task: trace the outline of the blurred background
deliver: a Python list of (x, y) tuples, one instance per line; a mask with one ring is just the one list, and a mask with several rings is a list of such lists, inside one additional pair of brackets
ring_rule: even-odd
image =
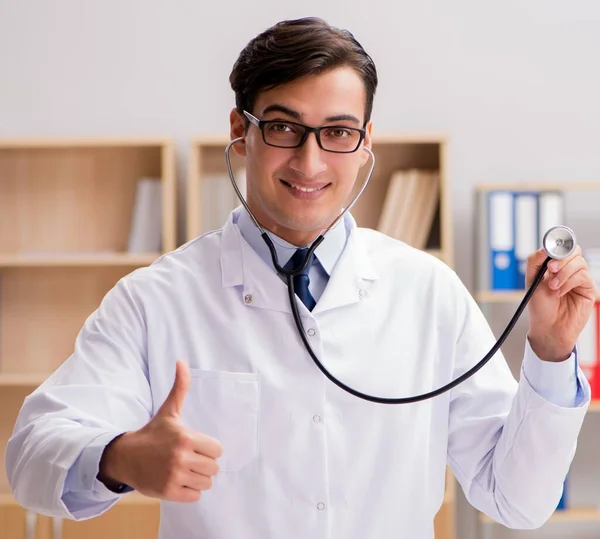
[[(518, 245), (539, 247), (544, 194), (555, 195), (552, 217), (573, 228), (591, 265), (600, 246), (600, 97), (600, 73), (595, 67), (600, 46), (600, 4), (592, 1), (533, 0), (525, 2), (429, 1), (302, 1), (299, 6), (268, 0), (257, 2), (222, 2), (105, 0), (101, 2), (0, 0), (0, 393), (4, 405), (0, 414), (0, 435), (4, 446), (21, 400), (67, 356), (78, 328), (116, 279), (217, 224), (235, 203), (224, 175), (222, 151), (228, 136), (228, 115), (235, 102), (227, 79), (239, 52), (253, 36), (282, 19), (316, 15), (351, 31), (377, 63), (379, 82), (373, 113), (377, 171), (356, 214), (360, 225), (391, 229), (408, 215), (392, 202), (406, 199), (416, 177), (436, 176), (430, 191), (421, 192), (428, 229), (411, 238), (453, 267), (478, 301), (498, 336), (523, 297), (518, 281), (507, 283), (491, 269), (495, 247), (513, 254), (518, 267)], [(541, 530), (529, 533), (510, 531), (487, 521), (466, 503), (459, 488), (449, 482), (447, 502), (436, 526), (436, 537), (458, 539), (543, 537), (600, 538), (600, 472), (598, 468), (598, 412), (593, 406), (586, 420), (565, 493), (565, 504)], [(151, 503), (139, 500), (114, 508), (100, 522), (74, 525), (25, 514), (11, 500), (3, 469), (0, 484), (0, 537), (82, 537), (153, 537), (157, 512)], [(518, 377), (527, 324), (525, 315), (502, 350)], [(521, 206), (516, 201), (511, 214), (489, 215), (489, 196), (497, 191), (515, 197), (525, 191), (531, 198)], [(585, 333), (587, 361), (594, 366), (598, 355), (598, 329), (594, 321)], [(493, 227), (511, 238), (508, 246), (492, 246)], [(234, 163), (243, 179), (243, 162)]]

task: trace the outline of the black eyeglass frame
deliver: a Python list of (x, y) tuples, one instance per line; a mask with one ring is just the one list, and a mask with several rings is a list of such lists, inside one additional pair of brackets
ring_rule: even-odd
[[(312, 127), (296, 122), (285, 120), (261, 120), (257, 118), (250, 113), (244, 110), (243, 113), (250, 122), (260, 129), (264, 143), (269, 146), (288, 149), (299, 148), (305, 143), (310, 133), (314, 133), (319, 147), (324, 151), (332, 153), (348, 154), (356, 152), (365, 138), (366, 134), (366, 129), (356, 128), (343, 125), (328, 125), (317, 127)], [(333, 150), (325, 148), (322, 144), (321, 137), (321, 130), (325, 129), (343, 129), (356, 131), (360, 134), (359, 139), (355, 148), (351, 150)], [(267, 141), (264, 130), (266, 125), (273, 124), (277, 124), (282, 123), (300, 127), (305, 130), (298, 144), (291, 146), (284, 146), (271, 143)]]

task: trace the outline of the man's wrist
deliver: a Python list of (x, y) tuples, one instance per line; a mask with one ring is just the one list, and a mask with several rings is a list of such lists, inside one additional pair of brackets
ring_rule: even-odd
[(531, 349), (540, 360), (552, 362), (561, 362), (567, 360), (573, 352), (574, 346), (560, 345), (554, 342), (546, 336), (540, 337), (534, 335), (530, 332), (527, 336)]
[(109, 490), (119, 493), (124, 492), (130, 489), (129, 483), (130, 479), (127, 473), (128, 468), (126, 461), (124, 448), (128, 438), (131, 433), (125, 433), (116, 437), (105, 447), (100, 461), (97, 479), (103, 483)]

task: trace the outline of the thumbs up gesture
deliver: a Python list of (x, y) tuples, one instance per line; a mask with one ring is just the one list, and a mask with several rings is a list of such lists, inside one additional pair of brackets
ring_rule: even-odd
[(176, 364), (175, 380), (172, 389), (161, 407), (149, 423), (137, 431), (126, 433), (107, 446), (101, 459), (99, 477), (108, 487), (112, 484), (125, 483), (147, 496), (178, 502), (193, 502), (199, 500), (202, 491), (212, 487), (212, 477), (218, 473), (219, 467), (216, 459), (222, 455), (222, 445), (213, 438), (186, 428), (181, 420), (181, 414), (185, 397), (190, 383), (190, 374), (187, 364), (181, 361)]

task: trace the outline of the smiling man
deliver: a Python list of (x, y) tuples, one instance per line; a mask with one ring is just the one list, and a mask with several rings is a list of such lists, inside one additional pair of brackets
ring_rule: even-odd
[[(524, 343), (523, 370), (517, 383), (500, 354), (463, 384), (433, 399), (410, 405), (385, 406), (356, 398), (326, 379), (308, 355), (294, 325), (285, 282), (275, 270), (268, 247), (244, 206), (238, 207), (221, 228), (196, 239), (119, 281), (80, 330), (72, 356), (24, 403), (7, 449), (7, 474), (16, 499), (29, 509), (63, 518), (86, 519), (101, 515), (131, 489), (162, 500), (160, 539), (250, 539), (433, 539), (433, 520), (443, 500), (445, 469), (449, 463), (471, 504), (508, 527), (535, 528), (544, 523), (556, 507), (590, 397), (590, 388), (576, 363), (576, 340), (592, 312), (596, 291), (579, 250), (566, 260), (555, 261), (529, 303), (529, 332)], [(249, 42), (241, 53), (229, 78), (237, 100), (229, 122), (235, 151), (246, 158), (248, 206), (273, 243), (281, 266), (299, 268), (312, 241), (339, 217), (369, 156), (372, 128), (371, 111), (378, 78), (373, 61), (351, 34), (313, 18), (280, 22)], [(454, 271), (435, 258), (375, 231), (359, 228), (348, 212), (326, 235), (295, 285), (299, 313), (312, 347), (335, 377), (364, 392), (387, 398), (420, 394), (444, 386), (477, 363), (496, 341), (485, 319)], [(527, 279), (529, 284), (546, 255), (540, 249), (528, 258)]]

